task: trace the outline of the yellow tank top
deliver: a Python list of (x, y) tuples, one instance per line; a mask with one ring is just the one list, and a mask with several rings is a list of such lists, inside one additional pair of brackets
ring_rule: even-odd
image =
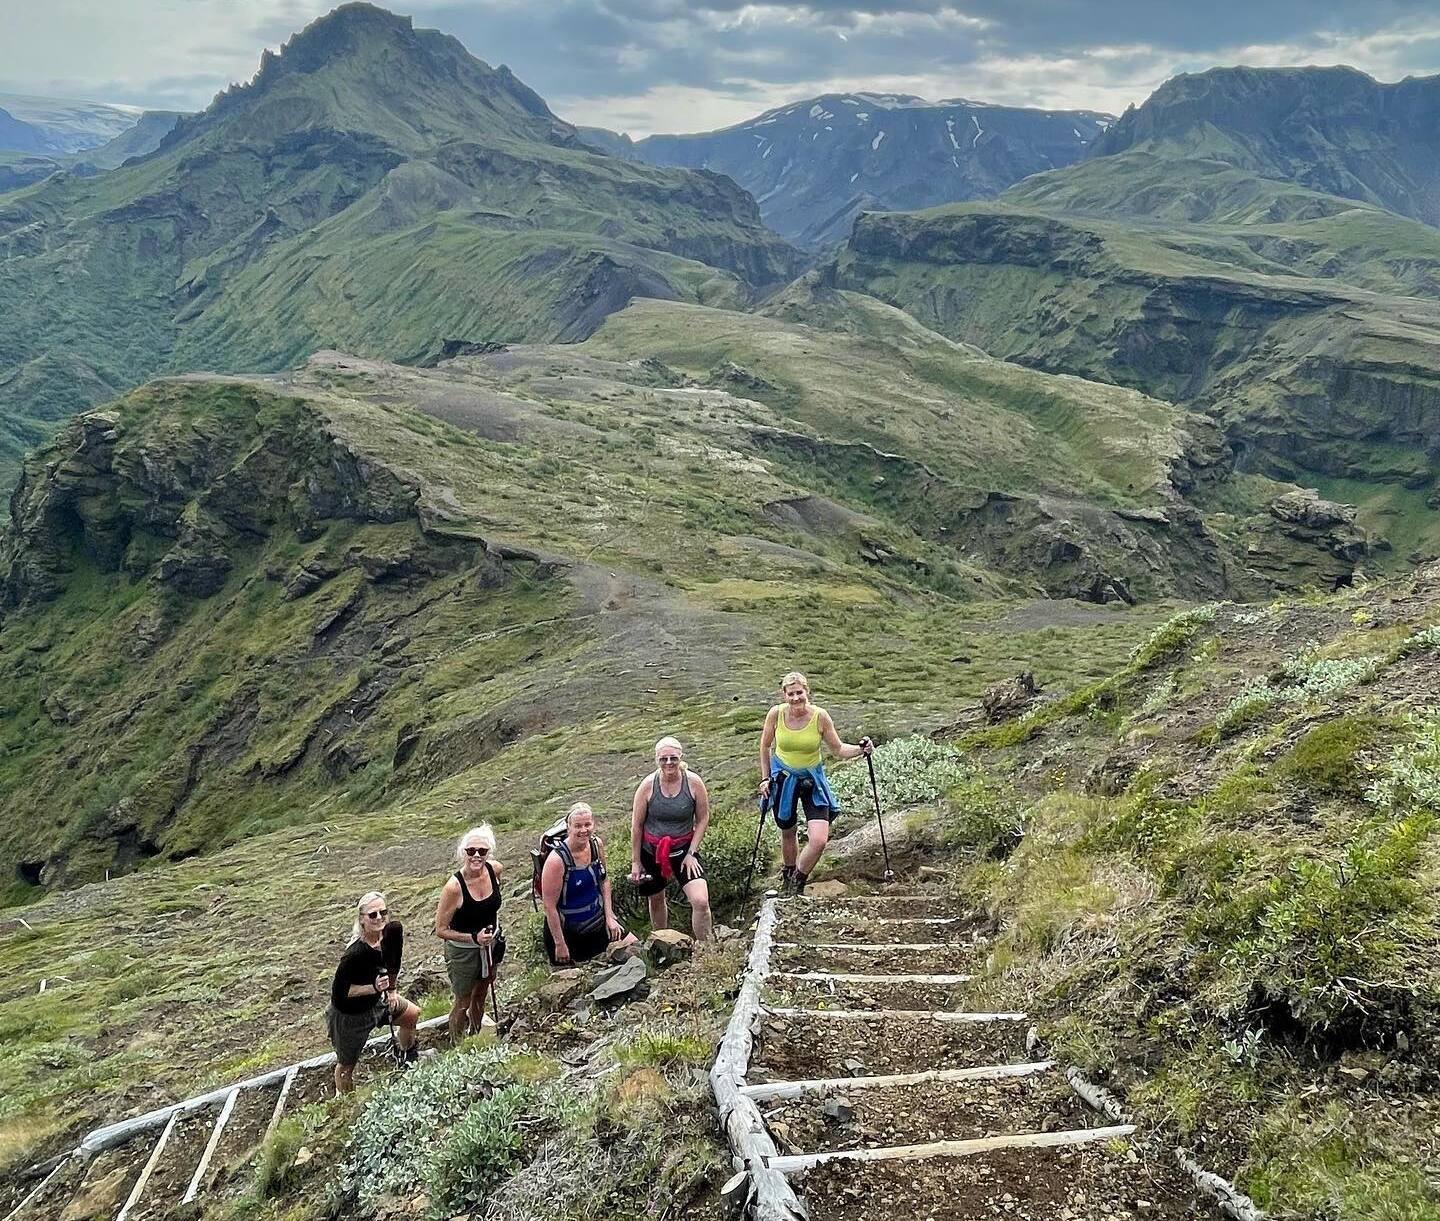
[(801, 730), (792, 730), (787, 726), (784, 708), (778, 713), (774, 745), (775, 753), (783, 764), (797, 768), (807, 768), (817, 766), (821, 760), (821, 733), (818, 720), (819, 710), (815, 710), (806, 725)]

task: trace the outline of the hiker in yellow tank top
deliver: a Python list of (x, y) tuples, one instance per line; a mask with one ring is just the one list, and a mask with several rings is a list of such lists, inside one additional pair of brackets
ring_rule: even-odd
[[(822, 743), (843, 760), (870, 754), (873, 747), (867, 737), (858, 744), (843, 743), (827, 711), (811, 704), (808, 682), (803, 674), (791, 671), (780, 683), (785, 703), (772, 708), (766, 717), (760, 749), (761, 797), (768, 805), (782, 834), (782, 886), (786, 894), (801, 894), (828, 841), (830, 825), (839, 812), (838, 804), (827, 782), (821, 757)], [(807, 843), (803, 853), (798, 853), (796, 828), (800, 806), (806, 811)]]

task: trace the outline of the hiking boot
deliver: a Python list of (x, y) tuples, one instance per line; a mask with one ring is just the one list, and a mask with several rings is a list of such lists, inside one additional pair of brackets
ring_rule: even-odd
[(794, 878), (796, 871), (795, 866), (784, 866), (782, 870), (779, 891), (782, 896), (787, 897), (794, 893)]
[(411, 1067), (418, 1063), (419, 1055), (418, 1041), (402, 1051), (401, 1056), (401, 1061), (402, 1067)]
[(793, 895), (798, 897), (803, 895), (809, 876), (797, 869), (794, 872), (791, 882)]

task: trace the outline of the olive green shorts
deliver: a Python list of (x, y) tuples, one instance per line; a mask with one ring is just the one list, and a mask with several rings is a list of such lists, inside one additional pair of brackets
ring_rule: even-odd
[[(446, 941), (444, 945), (444, 959), (454, 995), (458, 998), (468, 996), (480, 980), (484, 964), (484, 957), (479, 946)], [(496, 967), (503, 961), (505, 950), (503, 938), (491, 943)]]

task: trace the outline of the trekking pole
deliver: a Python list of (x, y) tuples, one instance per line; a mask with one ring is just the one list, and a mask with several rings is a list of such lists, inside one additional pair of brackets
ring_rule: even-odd
[(765, 818), (769, 803), (769, 793), (759, 802), (759, 816), (757, 824), (757, 830), (750, 863), (744, 888), (743, 897), (748, 898), (751, 892), (753, 876), (758, 859), (758, 852), (763, 832)]
[(879, 828), (885, 865), (884, 876), (884, 882), (893, 882), (894, 874), (891, 868), (884, 828), (878, 789), (872, 755), (867, 753), (866, 758), (876, 815)]
[(498, 1005), (498, 977), (493, 952), (493, 943), (487, 943), (481, 947), (483, 973), (489, 980), (489, 985), (495, 1022), (498, 1036), (499, 1032), (500, 1016)]

